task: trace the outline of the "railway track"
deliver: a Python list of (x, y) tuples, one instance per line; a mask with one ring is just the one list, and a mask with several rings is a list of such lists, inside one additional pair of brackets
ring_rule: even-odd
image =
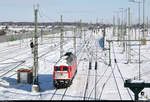
[[(113, 44), (112, 43), (112, 47), (114, 56), (114, 61), (117, 67), (117, 69), (122, 79), (123, 83), (124, 83), (125, 80), (120, 70), (119, 65), (118, 65), (116, 56), (115, 51)], [(129, 93), (129, 89), (126, 88), (130, 98), (131, 98), (132, 101), (133, 99), (130, 92)]]
[[(101, 90), (98, 98), (100, 99), (98, 100), (101, 100), (104, 90), (108, 82), (112, 75), (113, 75), (114, 80), (115, 82), (119, 97), (120, 97), (120, 100), (122, 100), (121, 92), (120, 91), (117, 80), (115, 75), (114, 70), (117, 68), (119, 72), (119, 74), (120, 74), (124, 84), (124, 79), (121, 72), (120, 71), (119, 67), (118, 66), (119, 65), (116, 65), (117, 64), (116, 59), (116, 57), (114, 57), (116, 63), (115, 63), (114, 68), (111, 67), (113, 66), (108, 66), (105, 70), (103, 74), (98, 80), (96, 83), (96, 86), (104, 76), (109, 68), (111, 68), (111, 72), (107, 78), (104, 82), (102, 86), (102, 89)], [(88, 100), (91, 96), (93, 91), (94, 91), (94, 86), (92, 90), (92, 92), (91, 90), (89, 97), (88, 95)], [(131, 95), (128, 89), (127, 90), (129, 95), (132, 101), (132, 99)], [(115, 67), (115, 65), (117, 66)], [(115, 55), (114, 54), (114, 56), (115, 56)]]
[[(110, 78), (111, 78), (112, 74), (113, 73), (111, 72), (107, 79), (104, 83), (102, 87), (102, 89), (99, 96), (99, 100), (101, 100), (102, 95), (105, 87)], [(113, 68), (112, 72), (113, 70), (114, 70)]]
[(68, 89), (69, 88), (66, 88), (62, 96), (61, 101), (62, 101)]
[(51, 98), (49, 99), (52, 100), (57, 91), (57, 89), (55, 89), (54, 93), (53, 93)]
[[(95, 42), (94, 44), (95, 40), (91, 34), (91, 38), (90, 36), (91, 40), (90, 45), (85, 47), (87, 48), (87, 53), (89, 56), (89, 61), (90, 59), (89, 65), (88, 72), (87, 76), (85, 89), (84, 93), (84, 97), (83, 100), (89, 99), (91, 97), (87, 97), (88, 91), (86, 90), (90, 90), (89, 85), (90, 81), (93, 81), (89, 79), (92, 77), (91, 76), (90, 74), (91, 74), (92, 65), (92, 61), (95, 60), (96, 62), (96, 59), (93, 52), (94, 52), (93, 48), (92, 47), (94, 46)], [(95, 72), (95, 79), (97, 75), (96, 74)], [(95, 86), (96, 88), (96, 83)], [(93, 45), (93, 46), (92, 46), (92, 45)]]
[[(114, 73), (114, 71), (111, 65), (111, 67), (112, 72), (120, 99), (120, 100), (122, 100), (122, 96), (121, 96), (120, 90), (118, 85), (117, 80)], [(114, 66), (114, 67), (116, 67)], [(115, 68), (114, 69), (115, 69)]]
[[(15, 64), (23, 61), (21, 59), (20, 61), (15, 62), (3, 63), (0, 64), (13, 64), (14, 63)], [(29, 56), (23, 59), (27, 60), (26, 61), (30, 59), (31, 58), (33, 57)], [(45, 54), (40, 56), (39, 58), (47, 54), (49, 53), (45, 53)], [(18, 54), (16, 57), (19, 56)], [(11, 58), (10, 57), (10, 59), (11, 59)], [(2, 60), (2, 62), (3, 62), (3, 61)], [(24, 63), (25, 63), (25, 62), (24, 61)]]
[[(96, 84), (97, 86), (100, 81), (105, 75), (109, 67), (107, 67), (102, 75), (103, 76), (99, 76), (101, 77), (96, 81)], [(88, 99), (91, 97), (92, 93), (93, 92), (95, 87), (93, 87), (88, 97)]]
[[(147, 72), (144, 72), (139, 75), (144, 76), (145, 76), (149, 74), (150, 74), (150, 71), (145, 71)], [(146, 62), (149, 62), (150, 60), (150, 58), (149, 58), (145, 56), (140, 54), (142, 57), (147, 59), (148, 61)], [(137, 75), (132, 78), (130, 79), (136, 79), (140, 76), (138, 75)], [(133, 51), (137, 54), (139, 54), (139, 52), (132, 49), (132, 51)]]
[[(67, 91), (69, 88), (70, 87), (63, 89), (63, 90), (64, 91), (60, 93), (60, 91), (61, 89), (55, 89), (50, 99), (51, 100), (63, 100), (65, 96)], [(87, 43), (88, 42), (84, 42), (81, 46), (79, 50), (78, 50), (76, 54), (78, 55), (76, 56), (80, 55), (82, 57), (78, 58), (78, 62), (77, 67), (77, 69), (80, 64), (81, 60), (83, 56), (84, 55), (80, 53), (84, 50)], [(58, 97), (59, 94), (59, 99)], [(77, 74), (77, 73), (76, 72), (76, 74)], [(56, 97), (56, 98), (55, 99), (55, 97)]]
[[(13, 58), (20, 56), (21, 55), (28, 54), (26, 53), (31, 52), (31, 48), (28, 49), (24, 48), (20, 50), (23, 50), (23, 52), (16, 54), (18, 55), (12, 56), (10, 57), (10, 54), (6, 54), (9, 55), (9, 57), (5, 59), (0, 61), (1, 63), (1, 61), (5, 61), (9, 59), (15, 59)], [(51, 47), (51, 46), (47, 48), (47, 46), (45, 47), (46, 46), (42, 47), (42, 49), (45, 48), (47, 49), (44, 49), (44, 51), (50, 49)], [(15, 50), (15, 54), (17, 51), (19, 50)], [(5, 55), (4, 57), (6, 57)], [(41, 46), (40, 47), (41, 49)], [(43, 52), (43, 51), (42, 50), (42, 52)], [(12, 52), (12, 54), (13, 54), (13, 53)]]
[[(13, 48), (17, 48), (18, 49), (17, 50), (21, 47), (17, 45), (15, 46), (9, 46), (8, 48), (0, 50), (0, 54), (7, 51), (11, 51), (9, 50)], [(16, 49), (15, 49), (15, 50), (16, 50)]]
[[(88, 55), (88, 59), (89, 57), (89, 53), (83, 53), (82, 51), (86, 51), (85, 50), (87, 47), (89, 43), (89, 39), (85, 44), (85, 45), (81, 51), (80, 52), (82, 52), (81, 56), (80, 59), (82, 59), (83, 55), (86, 54)], [(84, 101), (86, 97), (86, 92), (88, 87), (88, 83), (89, 77), (88, 79), (90, 72), (89, 68), (88, 71), (87, 79), (85, 88), (84, 97)], [(79, 60), (78, 67), (80, 64), (81, 60)], [(88, 51), (88, 50), (87, 49), (87, 51)], [(90, 65), (90, 67), (91, 67), (91, 66)]]
[[(5, 55), (9, 55), (9, 57), (5, 59), (3, 58), (3, 60), (0, 60), (0, 63), (1, 61), (6, 61), (6, 60), (13, 59), (16, 57), (20, 56), (20, 55), (23, 55), (29, 52), (31, 52), (31, 48), (28, 47), (25, 47), (26, 48), (20, 49), (20, 48), (13, 50), (13, 52), (11, 52), (12, 54), (15, 52), (15, 53), (18, 52), (19, 49), (24, 51), (20, 53), (20, 52), (17, 55), (14, 56), (14, 55), (10, 57), (10, 53)], [(43, 44), (38, 44), (41, 45), (39, 48), (41, 48), (42, 47), (42, 50), (43, 48), (46, 48), (46, 49), (43, 50), (42, 52), (46, 50), (46, 51), (49, 50), (52, 47), (52, 45), (49, 46), (49, 47), (47, 48), (47, 46), (44, 46)], [(57, 46), (53, 46), (53, 47), (59, 46), (59, 43), (53, 42), (56, 43), (55, 45)], [(65, 40), (66, 43), (68, 40)], [(27, 48), (29, 48), (28, 50)], [(6, 56), (3, 56), (6, 57)], [(26, 50), (27, 49), (27, 50)], [(1, 57), (2, 58), (2, 57)]]
[[(39, 58), (41, 58), (48, 54), (50, 51), (53, 51), (51, 50), (49, 51), (44, 51), (44, 53), (40, 54)], [(17, 68), (23, 64), (29, 59), (32, 57), (26, 57), (25, 59), (27, 60), (25, 61), (21, 64), (15, 67)], [(64, 91), (64, 95), (63, 93), (61, 99), (62, 101), (63, 99), (64, 98), (67, 91), (67, 89), (65, 89)], [(13, 68), (6, 73), (5, 74), (5, 75), (1, 75), (0, 77), (3, 77), (4, 76), (10, 72), (16, 69), (14, 68)], [(11, 77), (17, 73), (13, 73), (13, 74), (8, 77)], [(42, 93), (39, 94), (41, 98), (42, 100)], [(58, 93), (56, 92), (58, 91), (54, 92), (55, 93), (54, 96)], [(6, 64), (8, 63), (4, 63), (2, 64)], [(86, 45), (85, 43), (84, 46)], [(20, 56), (19, 54), (18, 56)], [(81, 49), (82, 49), (82, 48), (81, 47)], [(45, 49), (44, 48), (44, 50), (45, 50)], [(55, 50), (56, 50), (56, 49), (55, 48)], [(80, 51), (79, 50), (79, 52), (80, 52)], [(25, 51), (25, 53), (26, 53), (26, 52)], [(12, 61), (12, 63), (13, 63), (13, 62)], [(15, 61), (15, 63), (16, 63), (16, 62)], [(53, 100), (53, 97), (52, 98)]]
[[(18, 48), (13, 50), (15, 51), (12, 52), (16, 52), (16, 50), (20, 49), (20, 40), (17, 44), (13, 45), (6, 46), (7, 48), (8, 46), (8, 48), (0, 50), (0, 54), (7, 51), (11, 51), (9, 50), (13, 48)], [(50, 44), (50, 42), (48, 43), (41, 43), (40, 41), (39, 45), (48, 44)], [(25, 40), (27, 40), (27, 41), (23, 42), (25, 45), (25, 43), (29, 43), (28, 40), (29, 38)], [(44, 39), (44, 41), (47, 40), (48, 41), (50, 39)], [(29, 47), (25, 47), (23, 48), (27, 48)], [(40, 39), (40, 38), (39, 37), (39, 39)], [(18, 41), (18, 40), (17, 39), (17, 41)], [(10, 43), (11, 43), (11, 42), (10, 41)], [(55, 42), (54, 41), (54, 43), (55, 43)]]
[[(22, 62), (16, 66), (7, 71), (1, 75), (0, 74), (0, 78), (4, 77), (6, 75), (10, 72), (11, 72), (16, 69), (20, 66), (26, 62), (24, 61)], [(16, 74), (17, 73), (14, 73), (9, 76), (10, 77)]]
[[(64, 89), (62, 93), (63, 93), (60, 99), (63, 100), (63, 98), (64, 98), (67, 91), (67, 89)], [(38, 57), (40, 58), (48, 54), (50, 52), (48, 51), (47, 51), (43, 53)], [(56, 94), (58, 96), (57, 92), (58, 93), (57, 91), (53, 93), (55, 94), (52, 96), (52, 99), (54, 99), (53, 96), (54, 98)], [(42, 100), (42, 92), (40, 95), (40, 96)], [(85, 43), (84, 46), (86, 45)], [(79, 62), (80, 64), (80, 59)], [(82, 47), (81, 48), (82, 50)], [(55, 48), (55, 50), (56, 50), (56, 49)], [(80, 51), (79, 50), (79, 52), (80, 52)], [(81, 56), (81, 58), (82, 58), (82, 57)], [(26, 59), (27, 61), (27, 58)]]
[(84, 96), (83, 100), (86, 100), (87, 90), (88, 90), (89, 82), (90, 70), (91, 64), (89, 62), (89, 66), (87, 78), (86, 81), (87, 79), (85, 89)]
[[(39, 56), (39, 58), (40, 58), (48, 54), (51, 50), (52, 48), (52, 51), (58, 49), (59, 47), (59, 45), (53, 47), (52, 46), (48, 47), (48, 48), (44, 46), (44, 49), (45, 47), (47, 52), (45, 53), (45, 48), (43, 51), (43, 49), (42, 47), (42, 51), (38, 52), (40, 53), (44, 51), (44, 53)], [(6, 59), (0, 61), (0, 62), (4, 62), (4, 61), (12, 59), (13, 60), (17, 60), (15, 61), (19, 62), (23, 60), (18, 60), (14, 59), (21, 56), (19, 55), (23, 55), (30, 51), (32, 49), (28, 49), (24, 51), (23, 52), (18, 54), (14, 56), (12, 56)], [(25, 58), (25, 60), (29, 60), (28, 59), (33, 57), (29, 56)], [(63, 44), (65, 45), (67, 41)], [(14, 62), (9, 62), (12, 63)]]
[[(8, 74), (10, 74), (10, 71), (12, 74), (7, 76), (7, 78), (9, 78), (17, 74), (17, 71), (15, 71), (14, 70), (17, 70), (18, 67), (24, 64), (26, 63), (24, 62), (28, 62), (26, 61), (33, 57), (30, 56), (28, 58), (27, 56), (23, 62), (22, 60), (17, 62), (3, 63), (1, 64), (13, 64), (20, 63), (18, 65), (14, 67), (0, 75), (0, 78), (4, 77)], [(43, 57), (44, 56), (50, 52), (51, 51), (49, 51), (45, 53), (40, 55), (39, 58)], [(12, 71), (13, 71), (15, 72), (12, 73)], [(56, 47), (57, 47), (57, 46), (56, 45)], [(1, 82), (2, 82), (2, 81), (1, 80)]]
[[(94, 85), (90, 92), (88, 97), (88, 101), (90, 99), (92, 94), (95, 88), (95, 99), (96, 101), (97, 93), (96, 88), (101, 79), (103, 78), (106, 73), (108, 69), (108, 67), (107, 67), (102, 75), (103, 76), (100, 76), (97, 74), (97, 69), (95, 69), (95, 87)], [(102, 58), (104, 52), (103, 51), (103, 50), (99, 52), (102, 53), (101, 56), (97, 56), (98, 50), (97, 51), (98, 45), (96, 38), (95, 39), (95, 50), (96, 51), (92, 50), (97, 53), (94, 53), (92, 57), (94, 58), (95, 62), (100, 62), (99, 61), (100, 59), (104, 60), (100, 63), (106, 62), (104, 64), (108, 63)], [(99, 76), (101, 78), (98, 79), (97, 77)], [(96, 65), (95, 67), (97, 67)], [(100, 50), (100, 49), (99, 48), (99, 50)], [(96, 64), (97, 63), (95, 63), (95, 64)]]
[(68, 89), (69, 88), (66, 88), (62, 89), (55, 89), (50, 99), (51, 100), (63, 100), (64, 97)]
[[(55, 89), (51, 97), (50, 100), (55, 100), (55, 96), (60, 96), (60, 94), (62, 94), (62, 97), (60, 97), (62, 101), (64, 96), (65, 96), (65, 94), (68, 88), (65, 89), (65, 91), (61, 93), (59, 93), (59, 90), (57, 89)], [(50, 51), (54, 51), (60, 47), (58, 45), (57, 48), (56, 47), (52, 49), (50, 49), (44, 53), (40, 55), (39, 55), (39, 58), (41, 58), (48, 54)], [(64, 42), (63, 45), (67, 44), (68, 43), (68, 41)], [(40, 93), (40, 96), (42, 100), (42, 93)], [(81, 52), (79, 51), (77, 54), (79, 54)], [(83, 45), (85, 45), (84, 43)], [(81, 49), (82, 49), (82, 46)], [(44, 60), (44, 61), (46, 61)], [(57, 99), (57, 100), (59, 100)], [(63, 93), (63, 94), (62, 94)]]
[[(78, 60), (77, 63), (78, 61), (77, 67), (77, 69), (80, 64), (82, 58), (84, 54), (83, 51), (88, 43), (88, 41), (86, 41), (86, 43), (85, 41), (77, 51), (76, 55), (79, 56), (80, 54), (80, 58), (78, 58)], [(54, 97), (58, 95), (59, 92), (57, 91), (60, 89), (55, 89), (54, 93), (53, 94), (50, 99), (50, 100), (54, 100)], [(65, 89), (62, 95), (62, 97), (60, 97), (62, 101), (63, 99), (64, 98), (67, 91), (69, 87)]]
[[(147, 57), (141, 54), (140, 54), (142, 57), (148, 60), (150, 60), (150, 58)], [(132, 51), (139, 55), (139, 52), (132, 49), (131, 48)], [(131, 55), (131, 54), (130, 53), (130, 55)]]

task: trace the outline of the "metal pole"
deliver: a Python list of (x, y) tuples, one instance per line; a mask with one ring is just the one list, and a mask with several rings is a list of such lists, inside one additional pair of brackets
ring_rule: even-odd
[(74, 52), (76, 56), (76, 32), (74, 27)]
[(41, 29), (41, 41), (43, 44), (43, 29)]
[(125, 9), (125, 15), (124, 19), (125, 23), (124, 30), (124, 36), (128, 35), (127, 34), (127, 24), (128, 20), (127, 22), (128, 18), (128, 9)]
[[(124, 34), (124, 38), (125, 36), (124, 40), (127, 40), (127, 29), (128, 17), (128, 9), (126, 9), (125, 12), (126, 16), (125, 14), (125, 21)], [(128, 54), (127, 48), (128, 50), (127, 45), (127, 41), (125, 44), (126, 56), (127, 59), (127, 52)]]
[(140, 39), (140, 2), (138, 2), (139, 6), (138, 4), (139, 8), (139, 41)]
[[(125, 40), (124, 39), (123, 30), (123, 8), (121, 8), (122, 12), (122, 16), (121, 27), (121, 39)], [(123, 52), (125, 51), (124, 47), (125, 49), (124, 45), (125, 45), (123, 41)]]
[(104, 25), (104, 29), (103, 32), (104, 30), (103, 35), (104, 38), (103, 43), (105, 49), (105, 39), (106, 33), (105, 29), (106, 30)]
[(97, 76), (97, 60), (95, 63), (95, 101), (96, 99), (96, 91), (97, 93), (96, 88)]
[[(130, 32), (131, 28), (130, 23), (130, 8), (128, 8), (128, 40), (131, 40), (130, 39)], [(128, 46), (128, 62), (130, 63), (131, 62), (131, 58), (130, 54), (131, 50), (130, 52), (130, 46)], [(128, 41), (128, 45), (130, 45), (130, 42)]]
[(138, 101), (139, 97), (138, 98), (138, 93), (135, 93), (135, 100)]
[(145, 26), (145, 0), (143, 0), (143, 38), (144, 40), (144, 36)]
[(61, 28), (60, 41), (60, 58), (63, 54), (63, 27), (62, 14), (60, 18), (61, 20)]
[(140, 62), (141, 64), (140, 59), (140, 47), (141, 45), (139, 40), (139, 81), (141, 79), (140, 70), (141, 70), (140, 67)]
[(135, 41), (137, 39), (136, 36), (137, 35), (136, 32), (136, 27), (134, 28), (135, 34)]
[(121, 14), (122, 12), (121, 21), (121, 38), (123, 41), (123, 8), (121, 8)]
[(82, 39), (82, 20), (80, 18), (80, 36)]
[(84, 43), (85, 41), (85, 27), (84, 29)]
[(120, 40), (120, 18), (118, 13), (118, 40)]
[(36, 9), (34, 10), (35, 14), (35, 28), (34, 41), (34, 60), (33, 73), (33, 83), (37, 85), (38, 85), (38, 75), (37, 77), (38, 71), (38, 41), (37, 28), (37, 14), (38, 10)]
[[(128, 9), (126, 9), (125, 12), (126, 16), (125, 14), (125, 31), (124, 32), (125, 36), (125, 40), (129, 39), (126, 37), (128, 37), (127, 34), (127, 28), (128, 24), (127, 26), (128, 22)], [(126, 55), (126, 59), (128, 59), (128, 47), (127, 46), (128, 42), (126, 42), (125, 45)]]
[(111, 66), (111, 50), (110, 41), (108, 42), (109, 44), (109, 66)]
[(147, 37), (148, 35), (148, 15), (147, 17)]
[[(144, 40), (105, 40), (108, 42), (125, 42), (129, 41), (140, 42), (138, 41), (142, 42)], [(146, 41), (150, 41), (150, 40), (146, 40)]]
[(113, 16), (113, 36), (115, 36), (115, 16)]
[[(140, 48), (141, 44), (140, 41), (139, 41), (139, 81), (141, 79), (140, 72)], [(140, 35), (140, 1), (139, 3), (139, 38), (140, 39), (138, 40), (141, 40)], [(143, 25), (144, 23), (144, 18), (145, 17), (143, 16)], [(144, 30), (143, 32), (143, 39), (144, 37)], [(144, 0), (143, 2), (143, 7), (144, 5)], [(144, 15), (144, 12), (143, 13), (143, 14)], [(143, 10), (144, 11), (144, 8)], [(143, 27), (144, 29), (144, 26)]]
[(97, 41), (95, 45), (96, 45), (96, 56), (95, 69), (95, 101), (96, 99), (96, 94), (97, 90), (96, 92), (97, 87), (96, 89), (97, 76)]

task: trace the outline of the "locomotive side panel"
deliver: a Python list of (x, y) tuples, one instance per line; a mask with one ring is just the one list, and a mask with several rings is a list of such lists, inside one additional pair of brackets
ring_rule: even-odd
[(77, 65), (76, 60), (75, 58), (73, 65), (72, 66), (71, 78), (73, 78), (77, 69)]

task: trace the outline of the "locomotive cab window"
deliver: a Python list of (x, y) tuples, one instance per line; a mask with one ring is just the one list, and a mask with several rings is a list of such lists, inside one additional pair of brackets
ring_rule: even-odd
[(61, 71), (61, 68), (59, 67), (55, 67), (55, 71)]
[(63, 71), (68, 71), (68, 67), (63, 67)]

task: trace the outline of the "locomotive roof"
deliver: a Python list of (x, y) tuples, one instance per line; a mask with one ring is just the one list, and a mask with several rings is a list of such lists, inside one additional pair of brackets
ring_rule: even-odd
[(71, 66), (72, 65), (75, 58), (76, 58), (75, 55), (74, 55), (71, 53), (67, 53), (64, 55), (57, 61), (55, 66)]

